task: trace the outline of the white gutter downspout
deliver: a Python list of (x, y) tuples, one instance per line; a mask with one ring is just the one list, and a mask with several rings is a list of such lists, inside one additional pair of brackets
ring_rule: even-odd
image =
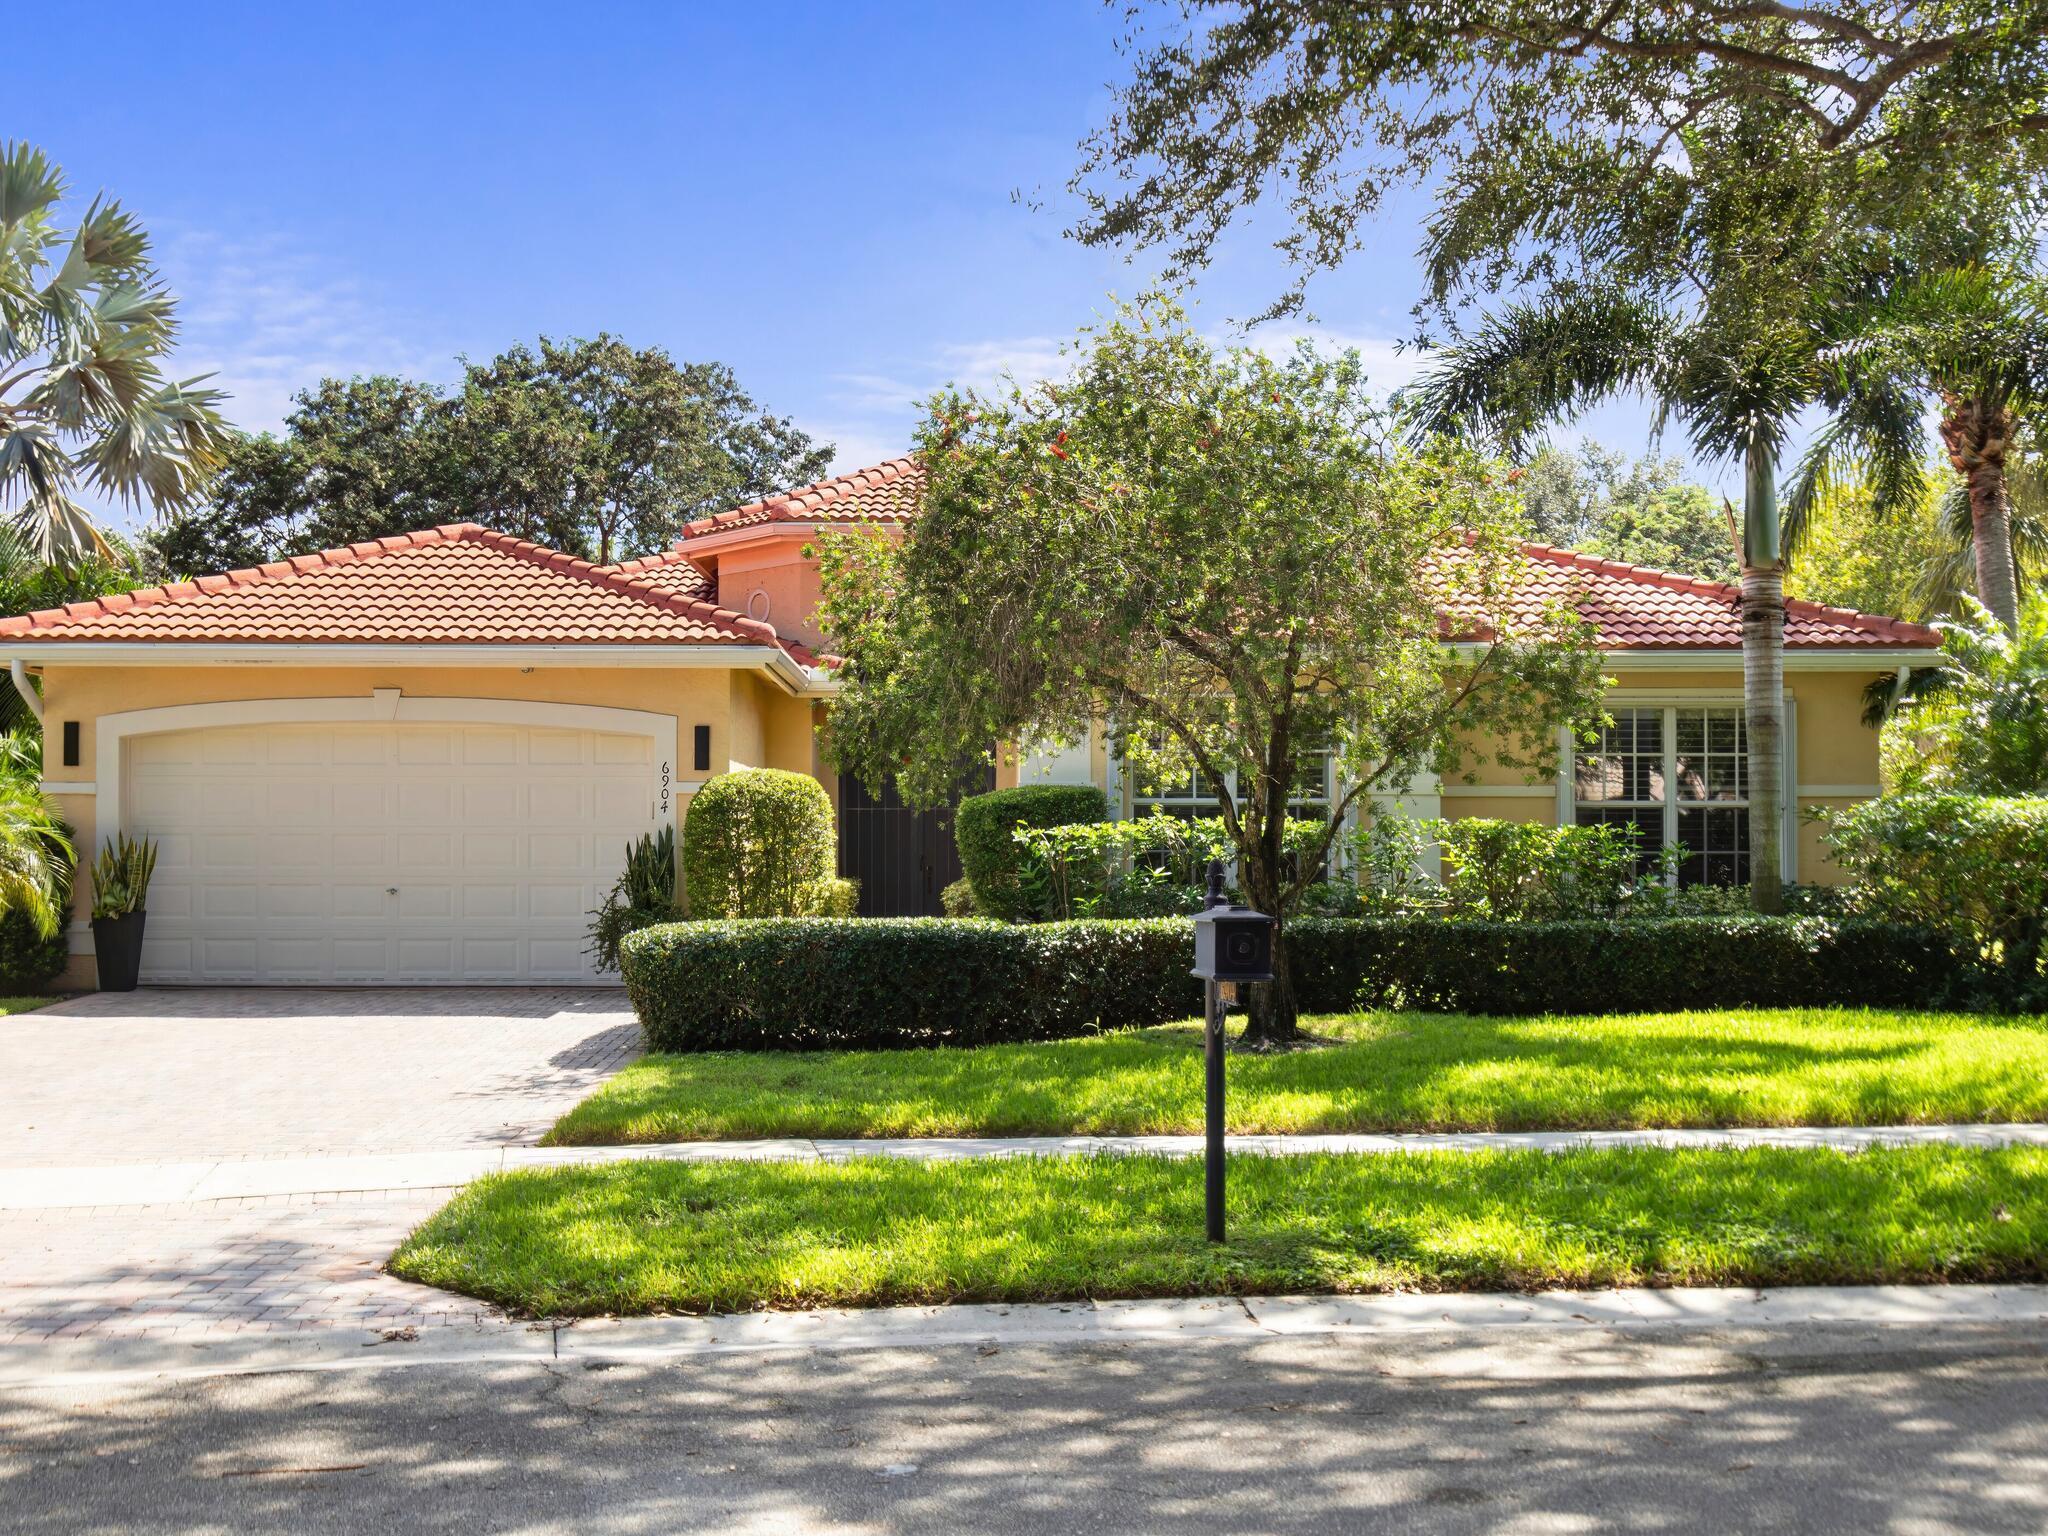
[(10, 676), (14, 687), (40, 724), (44, 716), (44, 705), (29, 676), (22, 660), (15, 658), (10, 661)]

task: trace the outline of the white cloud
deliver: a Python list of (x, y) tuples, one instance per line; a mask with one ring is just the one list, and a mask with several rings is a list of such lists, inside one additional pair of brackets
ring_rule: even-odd
[(1354, 350), (1360, 354), (1368, 382), (1376, 396), (1384, 396), (1413, 382), (1427, 365), (1428, 354), (1389, 337), (1346, 332), (1325, 327), (1268, 325), (1236, 339), (1276, 357), (1287, 354), (1305, 340), (1321, 352), (1336, 353)]
[(179, 378), (211, 372), (213, 384), (230, 394), (225, 413), (237, 426), (253, 431), (277, 428), (291, 407), (292, 395), (326, 378), (380, 372), (446, 382), (457, 370), (449, 349), (422, 346), (416, 327), (378, 302), (358, 282), (277, 236), (231, 237), (203, 230), (173, 229), (159, 241), (158, 266), (179, 302), (180, 337), (171, 368)]

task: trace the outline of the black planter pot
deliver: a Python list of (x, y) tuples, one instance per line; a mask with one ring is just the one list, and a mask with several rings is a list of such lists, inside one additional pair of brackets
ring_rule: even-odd
[(99, 986), (102, 991), (130, 992), (137, 988), (146, 912), (137, 911), (116, 917), (97, 917), (91, 920), (95, 948)]

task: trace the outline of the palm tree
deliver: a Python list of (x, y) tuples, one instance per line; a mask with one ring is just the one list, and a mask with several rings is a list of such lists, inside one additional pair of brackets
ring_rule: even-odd
[(0, 777), (0, 913), (22, 909), (43, 938), (53, 937), (59, 930), (68, 901), (75, 854), (67, 831), (51, 802), (41, 793), (39, 787), (12, 776)]
[(148, 239), (140, 224), (117, 203), (96, 199), (68, 234), (57, 225), (54, 210), (66, 191), (61, 173), (38, 148), (12, 143), (0, 147), (0, 509), (40, 559), (50, 563), (106, 551), (106, 542), (74, 494), (82, 486), (132, 505), (145, 503), (161, 514), (194, 502), (221, 459), (230, 431), (215, 409), (224, 396), (198, 379), (171, 381), (161, 367), (175, 335), (174, 304), (148, 260)]
[(1796, 549), (1819, 495), (1849, 471), (1869, 473), (1880, 512), (1916, 502), (1924, 492), (1925, 435), (1916, 405), (1930, 390), (1940, 401), (1939, 441), (1959, 480), (1969, 521), (1978, 597), (2009, 631), (2018, 623), (2018, 589), (2010, 466), (2022, 414), (2048, 406), (2048, 307), (2039, 281), (2030, 273), (1970, 264), (1905, 281), (1866, 305), (1849, 308), (1823, 353), (1825, 398), (1835, 414), (1803, 459), (1787, 499), (1787, 546)]
[(1706, 458), (1739, 459), (1744, 467), (1741, 591), (1745, 707), (1750, 765), (1751, 890), (1756, 909), (1769, 913), (1783, 910), (1780, 853), (1783, 812), (1783, 567), (1776, 472), (1788, 425), (1818, 390), (1817, 338), (1807, 323), (1731, 302), (1688, 316), (1612, 287), (1564, 292), (1542, 305), (1514, 305), (1486, 319), (1471, 340), (1446, 350), (1410, 396), (1424, 432), (1453, 431), (1473, 424), (1493, 434), (1509, 454), (1520, 457), (1536, 429), (1619, 393), (1641, 393), (1683, 421), (1695, 450)]
[[(1976, 509), (1969, 485), (1959, 480), (1944, 488), (1935, 513), (1945, 542), (1941, 554), (1920, 572), (1913, 591), (1917, 615), (1927, 620), (1960, 612), (1962, 595), (1975, 592), (1979, 574)], [(2020, 601), (2048, 575), (2048, 470), (2038, 457), (2023, 452), (2008, 452), (2005, 471), (2012, 572), (2017, 596)]]

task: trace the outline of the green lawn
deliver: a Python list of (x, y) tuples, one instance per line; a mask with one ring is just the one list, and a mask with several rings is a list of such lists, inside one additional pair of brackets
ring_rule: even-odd
[[(1234, 1056), (1230, 1063), (1230, 1128), (1243, 1133), (2023, 1121), (2048, 1118), (2048, 1017), (2006, 1018), (1884, 1010), (1726, 1010), (1633, 1016), (1496, 1018), (1411, 1014), (1312, 1019), (1310, 1028), (1341, 1043), (1281, 1056)], [(1055, 1043), (948, 1050), (650, 1056), (628, 1068), (558, 1122), (546, 1140), (557, 1145), (787, 1136), (901, 1136), (1196, 1132), (1202, 1127), (1199, 1030), (1187, 1024)]]
[(875, 1158), (843, 1165), (630, 1163), (493, 1176), (468, 1187), (407, 1240), (390, 1267), (404, 1277), (544, 1315), (1223, 1294), (1575, 1287), (1633, 1284), (1772, 1284), (2038, 1280), (2048, 1277), (2048, 1150), (1924, 1147), (1849, 1154), (1809, 1150), (1625, 1150), (1232, 1159), (1232, 1242), (1213, 1248), (1201, 1239), (1202, 1166), (1196, 1160), (1099, 1156), (921, 1165)]
[(49, 995), (38, 995), (36, 996), (22, 996), (0, 997), (0, 1016), (4, 1016), (34, 1011), (60, 1000), (57, 996)]

